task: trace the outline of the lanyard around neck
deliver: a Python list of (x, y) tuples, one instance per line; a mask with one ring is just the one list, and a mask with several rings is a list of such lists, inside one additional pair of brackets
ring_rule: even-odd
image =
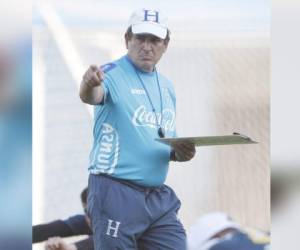
[(162, 111), (163, 107), (162, 97), (160, 85), (157, 72), (154, 68), (156, 79), (157, 84), (160, 98), (160, 112), (161, 110), (160, 122), (158, 122), (158, 119), (156, 111), (152, 101), (150, 97), (150, 95), (143, 81), (136, 68), (134, 66), (134, 69), (139, 80), (142, 86), (145, 91), (150, 104), (152, 108), (152, 110), (155, 116), (156, 122), (157, 127), (159, 128), (158, 131), (159, 137), (161, 137), (161, 138), (165, 136), (164, 133), (162, 126), (163, 115)]

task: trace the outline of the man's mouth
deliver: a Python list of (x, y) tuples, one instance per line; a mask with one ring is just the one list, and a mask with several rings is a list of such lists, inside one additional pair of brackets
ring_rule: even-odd
[(142, 57), (142, 60), (145, 61), (151, 61), (153, 59), (149, 57)]
[(146, 61), (151, 60), (152, 60), (152, 57), (148, 55), (142, 55), (141, 58), (143, 60), (148, 60)]

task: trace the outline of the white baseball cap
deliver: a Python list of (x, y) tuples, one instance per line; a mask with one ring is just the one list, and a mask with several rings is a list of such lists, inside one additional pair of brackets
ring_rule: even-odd
[(165, 39), (167, 35), (167, 19), (161, 11), (157, 10), (149, 9), (147, 9), (143, 8), (145, 9), (141, 9), (134, 11), (129, 20), (128, 27), (132, 27), (132, 30), (133, 34), (139, 34), (146, 33), (151, 34), (158, 37), (162, 39)]
[(216, 234), (221, 232), (226, 229), (232, 228), (233, 229), (240, 229), (240, 225), (232, 220), (230, 218), (226, 213), (220, 212), (213, 212), (205, 215), (200, 218), (191, 228), (188, 234), (190, 247), (192, 249), (200, 249), (200, 246), (202, 246)]

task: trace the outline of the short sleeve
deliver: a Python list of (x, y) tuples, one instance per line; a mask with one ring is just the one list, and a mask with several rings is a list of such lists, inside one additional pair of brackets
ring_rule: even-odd
[(116, 65), (117, 64), (111, 63), (107, 64), (106, 64), (100, 67), (102, 71), (103, 71), (105, 76), (104, 80), (102, 84), (104, 92), (104, 96), (103, 101), (99, 104), (101, 105), (109, 103), (115, 103), (117, 102), (119, 98), (118, 97), (117, 85), (114, 79), (115, 78), (113, 72), (115, 71)]

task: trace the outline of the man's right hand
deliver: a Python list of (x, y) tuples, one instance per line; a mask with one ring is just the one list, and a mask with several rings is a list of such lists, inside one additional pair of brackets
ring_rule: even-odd
[(101, 69), (97, 66), (95, 65), (91, 65), (85, 73), (83, 77), (83, 84), (89, 86), (89, 87), (93, 87), (100, 86), (102, 81), (104, 80), (104, 74)]
[(91, 65), (85, 73), (84, 73), (80, 88), (79, 95), (81, 99), (83, 102), (88, 104), (95, 105), (101, 103), (104, 97), (104, 92), (102, 84), (105, 78), (104, 73), (99, 67), (95, 65)]

